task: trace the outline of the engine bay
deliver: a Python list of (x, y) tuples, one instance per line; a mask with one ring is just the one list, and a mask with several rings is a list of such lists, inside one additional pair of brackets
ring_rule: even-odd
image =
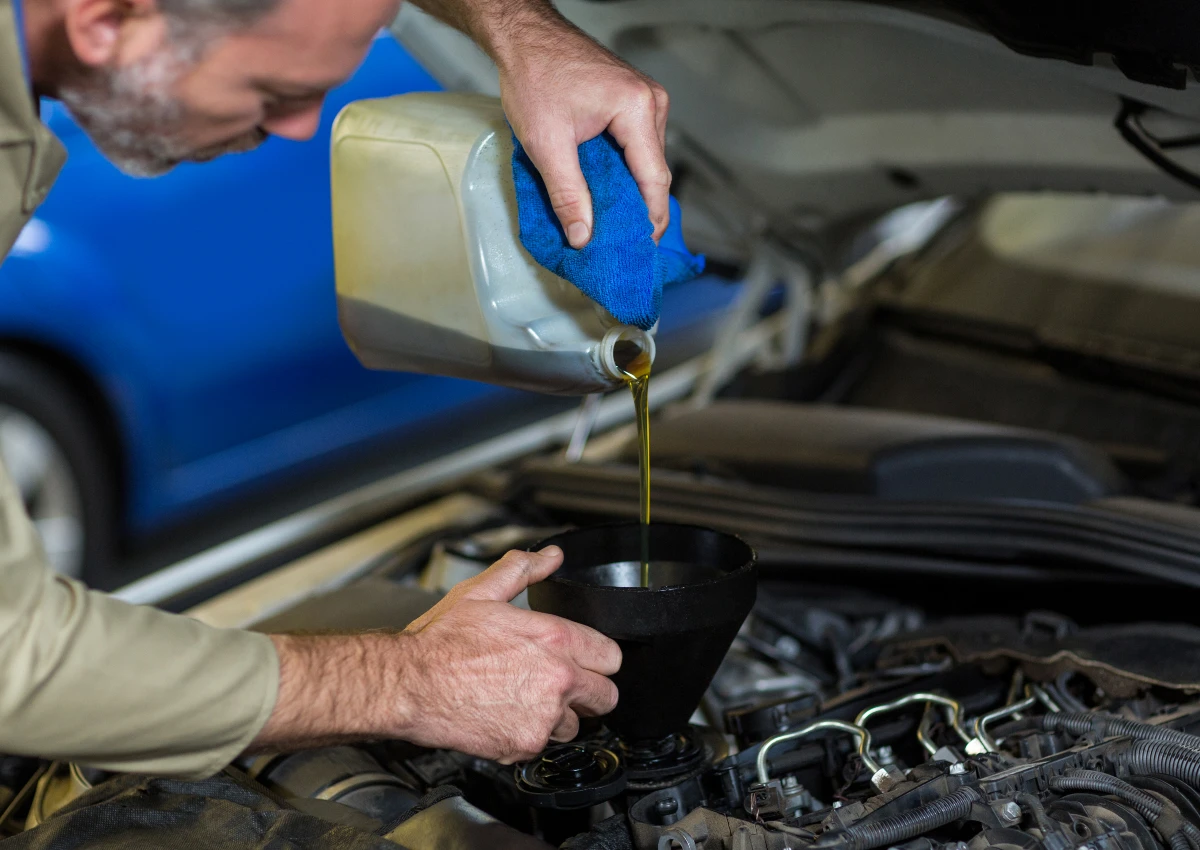
[[(789, 402), (743, 398), (664, 416), (655, 426), (654, 517), (737, 534), (757, 551), (758, 598), (686, 725), (653, 740), (623, 740), (597, 719), (586, 721), (574, 742), (550, 745), (537, 759), (510, 767), (458, 754), (387, 744), (285, 756), (247, 766), (256, 779), (302, 797), (366, 776), (347, 803), (385, 824), (427, 794), (451, 793), (498, 830), (478, 846), (561, 847), (571, 850), (1131, 850), (1200, 850), (1200, 630), (1192, 625), (1200, 591), (1199, 516), (1183, 497), (1164, 498), (1109, 444), (1037, 429), (886, 407), (842, 406), (775, 386), (767, 396), (805, 396)], [(638, 477), (630, 444), (579, 464), (541, 456), (472, 483), (473, 492), (503, 507), (505, 521), (438, 539), (429, 550), (391, 564), (391, 574), (440, 592), (489, 565), (507, 549), (527, 547), (567, 527), (584, 527), (636, 517)], [(303, 762), (325, 782), (290, 786), (284, 775)], [(338, 760), (366, 758), (371, 766), (355, 774)], [(398, 843), (422, 846), (410, 831)]]
[[(687, 728), (650, 746), (630, 747), (594, 721), (570, 744), (551, 745), (537, 760), (510, 767), (445, 751), (419, 751), (402, 744), (345, 747), (258, 760), (247, 766), (251, 777), (294, 794), (321, 795), (386, 822), (437, 787), (452, 786), (474, 807), (524, 835), (567, 848), (660, 850), (812, 848), (958, 850), (989, 848), (1131, 850), (1200, 847), (1200, 679), (1180, 680), (1176, 674), (1200, 659), (1200, 631), (1185, 627), (1080, 627), (1065, 618), (1037, 611), (1015, 619), (930, 620), (915, 607), (849, 588), (823, 588), (766, 585)], [(1131, 652), (1143, 662), (1133, 670), (1119, 666)], [(448, 545), (467, 552), (479, 539)]]

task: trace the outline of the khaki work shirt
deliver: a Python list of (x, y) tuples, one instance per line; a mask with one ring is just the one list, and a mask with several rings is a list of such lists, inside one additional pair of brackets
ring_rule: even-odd
[[(0, 469), (0, 753), (70, 760), (111, 770), (199, 777), (216, 773), (246, 748), (268, 719), (276, 699), (279, 671), (273, 644), (266, 635), (210, 627), (188, 618), (119, 601), (52, 573), (18, 491)], [(33, 211), (45, 198), (66, 157), (64, 147), (40, 121), (22, 63), (12, 0), (0, 0), (0, 251), (7, 252)]]

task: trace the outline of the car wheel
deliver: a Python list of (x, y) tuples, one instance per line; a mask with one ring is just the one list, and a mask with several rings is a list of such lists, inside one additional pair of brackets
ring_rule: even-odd
[(115, 501), (110, 459), (88, 410), (70, 386), (55, 371), (19, 355), (0, 353), (0, 458), (21, 495), (27, 511), (39, 533), (51, 567), (63, 574), (95, 580), (108, 568), (112, 555), (115, 525)]

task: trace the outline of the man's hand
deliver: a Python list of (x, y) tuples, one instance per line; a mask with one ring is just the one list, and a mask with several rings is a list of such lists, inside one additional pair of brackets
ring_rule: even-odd
[(281, 661), (280, 694), (273, 714), (251, 749), (283, 750), (352, 740), (394, 738), (432, 747), (446, 748), (508, 763), (532, 758), (551, 740), (567, 741), (578, 733), (579, 716), (597, 716), (610, 712), (617, 702), (616, 686), (606, 677), (618, 671), (621, 659), (617, 644), (590, 628), (551, 616), (517, 609), (507, 603), (529, 585), (549, 576), (562, 562), (562, 552), (553, 546), (540, 553), (511, 552), (478, 577), (459, 584), (433, 608), (400, 633), (371, 633), (353, 636), (273, 636)]
[(590, 240), (593, 223), (591, 196), (579, 165), (577, 146), (607, 130), (619, 144), (649, 210), (656, 242), (669, 223), (669, 191), (671, 176), (665, 158), (665, 133), (669, 106), (667, 92), (653, 80), (634, 69), (560, 16), (547, 0), (416, 0), (417, 5), (468, 34), (489, 54), (499, 67), (502, 102), (508, 119), (547, 186), (549, 197), (572, 247), (580, 248)]
[(665, 132), (669, 105), (667, 91), (564, 21), (547, 22), (515, 34), (498, 57), (502, 101), (507, 117), (546, 184), (549, 198), (572, 247), (580, 248), (590, 240), (593, 222), (591, 196), (579, 164), (577, 146), (607, 130), (624, 150), (626, 161), (648, 207), (656, 242), (668, 225), (670, 174), (665, 158)]
[(443, 600), (404, 631), (411, 638), (407, 664), (399, 683), (415, 713), (404, 739), (420, 744), (449, 748), (509, 763), (534, 757), (550, 740), (569, 741), (578, 733), (579, 716), (600, 716), (612, 710), (617, 701), (617, 688), (607, 677), (618, 671), (622, 656), (615, 642), (585, 626), (551, 616), (518, 609), (506, 603), (530, 585), (545, 578), (562, 564), (562, 551), (553, 546), (541, 553), (511, 552), (478, 577), (456, 585)]

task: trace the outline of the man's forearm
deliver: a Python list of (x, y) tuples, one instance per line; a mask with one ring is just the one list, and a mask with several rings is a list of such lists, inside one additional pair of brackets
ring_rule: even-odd
[(402, 657), (399, 644), (405, 640), (404, 634), (377, 632), (348, 635), (271, 635), (281, 665), (276, 709), (251, 745), (250, 751), (281, 751), (331, 745), (358, 740), (402, 736), (406, 725), (403, 701), (397, 698), (398, 658)]
[(411, 0), (417, 7), (467, 35), (502, 68), (511, 63), (518, 44), (529, 41), (524, 36), (538, 38), (540, 33), (550, 32), (579, 31), (566, 21), (548, 0)]

